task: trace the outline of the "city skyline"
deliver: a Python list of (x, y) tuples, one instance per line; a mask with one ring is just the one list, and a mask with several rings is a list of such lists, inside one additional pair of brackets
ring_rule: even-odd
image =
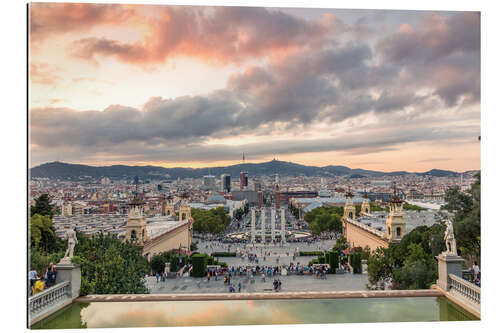
[(35, 4), (30, 4), (30, 166), (58, 160), (91, 165), (109, 165), (113, 164), (200, 167), (225, 166), (240, 163), (243, 150), (249, 162), (256, 163), (270, 160), (276, 156), (281, 160), (312, 166), (341, 165), (372, 170), (421, 172), (436, 168), (461, 172), (480, 169), (480, 25), (478, 12), (451, 12), (174, 6), (70, 4)]

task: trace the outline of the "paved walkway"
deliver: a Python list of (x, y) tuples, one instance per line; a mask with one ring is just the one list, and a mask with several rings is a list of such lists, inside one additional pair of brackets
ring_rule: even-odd
[[(293, 254), (298, 247), (300, 251), (320, 251), (331, 250), (336, 241), (334, 240), (325, 240), (315, 242), (311, 244), (303, 243), (288, 243), (284, 246), (278, 245), (277, 246), (256, 244), (255, 246), (240, 244), (235, 244), (231, 245), (214, 242), (199, 241), (197, 252), (209, 254), (216, 252), (236, 252), (241, 251), (245, 253), (251, 253), (256, 254), (259, 261), (257, 265), (263, 266), (268, 265), (276, 266), (284, 264), (288, 266), (291, 262), (303, 264), (307, 265), (309, 261), (318, 257), (316, 256), (298, 257), (293, 260)], [(246, 256), (244, 257), (222, 257), (216, 258), (220, 261), (226, 262), (230, 266), (239, 266), (251, 264), (255, 266), (255, 262), (251, 263)], [(269, 251), (272, 254), (268, 255)]]
[(351, 298), (374, 298), (397, 297), (437, 297), (443, 295), (441, 291), (436, 289), (428, 289), (424, 290), (401, 290), (379, 291), (341, 291), (319, 292), (282, 292), (250, 293), (206, 294), (159, 294), (153, 295), (147, 294), (125, 295), (91, 295), (79, 297), (74, 301), (79, 302), (152, 302), (169, 301), (190, 301), (213, 300), (248, 300), (271, 299), (328, 299)]
[[(272, 291), (274, 278), (278, 278), (282, 281), (281, 292), (288, 292), (317, 291), (364, 291), (368, 282), (368, 278), (366, 274), (329, 274), (326, 279), (319, 279), (312, 275), (307, 275), (299, 276), (295, 275), (266, 278), (265, 283), (260, 276), (252, 278), (245, 276), (232, 277), (231, 282), (236, 288), (241, 281), (242, 287), (241, 292), (263, 292)], [(164, 282), (156, 282), (156, 277), (147, 277), (147, 286), (151, 294), (190, 293), (229, 293), (229, 286), (223, 282), (223, 278), (218, 278), (217, 282), (213, 276), (208, 282), (207, 278), (197, 278), (187, 277), (172, 279), (168, 279)]]

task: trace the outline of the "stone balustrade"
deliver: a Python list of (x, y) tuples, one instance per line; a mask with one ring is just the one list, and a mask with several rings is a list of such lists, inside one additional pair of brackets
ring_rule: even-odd
[(481, 288), (453, 274), (449, 274), (448, 276), (450, 283), (450, 292), (457, 293), (473, 303), (480, 304), (481, 294)]
[(30, 317), (32, 320), (37, 317), (41, 315), (52, 308), (56, 305), (65, 301), (71, 298), (71, 290), (69, 281), (65, 281), (57, 284), (52, 287), (42, 291), (40, 293), (36, 294), (28, 299), (28, 302)]
[(385, 233), (380, 231), (365, 224), (361, 222), (354, 220), (355, 219), (346, 218), (346, 220), (350, 223), (375, 235), (381, 238), (385, 238)]

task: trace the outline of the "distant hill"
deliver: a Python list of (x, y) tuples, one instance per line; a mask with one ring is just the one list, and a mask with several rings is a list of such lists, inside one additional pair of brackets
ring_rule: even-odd
[[(234, 178), (238, 178), (241, 170), (248, 171), (250, 177), (259, 176), (271, 176), (278, 173), (281, 177), (292, 176), (351, 176), (351, 178), (357, 178), (369, 176), (391, 176), (409, 174), (405, 171), (391, 172), (383, 172), (360, 169), (353, 169), (343, 166), (329, 166), (321, 167), (309, 166), (283, 161), (273, 160), (265, 163), (246, 163), (223, 167), (200, 168), (196, 169), (190, 168), (168, 168), (152, 166), (129, 166), (123, 165), (101, 166), (97, 167), (80, 164), (72, 164), (60, 162), (53, 162), (44, 164), (31, 168), (31, 177), (40, 178), (63, 179), (75, 179), (108, 177), (112, 179), (132, 179), (136, 176), (142, 179), (156, 179), (199, 178), (208, 174), (219, 176), (224, 173), (230, 174)], [(437, 177), (447, 177), (461, 175), (452, 171), (434, 169), (423, 173), (415, 173), (419, 175), (427, 175)]]

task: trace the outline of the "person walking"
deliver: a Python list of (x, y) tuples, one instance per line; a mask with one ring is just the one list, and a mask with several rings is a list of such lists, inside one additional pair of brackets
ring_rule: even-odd
[(242, 281), (238, 282), (238, 292), (241, 292), (241, 286), (242, 288), (241, 282)]

